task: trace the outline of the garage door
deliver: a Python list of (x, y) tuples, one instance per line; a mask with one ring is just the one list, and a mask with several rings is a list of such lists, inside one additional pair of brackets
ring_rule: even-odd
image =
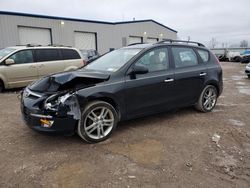
[(140, 43), (142, 43), (142, 37), (140, 37), (130, 36), (129, 39), (129, 44)]
[(18, 27), (19, 36), (19, 40), (21, 45), (32, 44), (48, 45), (51, 44), (51, 30), (49, 29), (41, 28), (23, 27)]
[(147, 43), (155, 43), (159, 40), (157, 38), (147, 38)]
[(95, 49), (96, 51), (96, 35), (95, 33), (79, 32), (75, 32), (75, 47), (79, 49), (85, 49), (89, 50), (90, 49)]

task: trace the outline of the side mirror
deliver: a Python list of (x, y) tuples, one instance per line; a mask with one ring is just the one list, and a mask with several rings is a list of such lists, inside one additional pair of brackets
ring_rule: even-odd
[(149, 72), (148, 68), (144, 66), (140, 65), (135, 65), (133, 68), (132, 73), (135, 74), (145, 74)]
[(15, 64), (15, 61), (12, 59), (6, 59), (5, 62), (6, 66), (7, 65)]

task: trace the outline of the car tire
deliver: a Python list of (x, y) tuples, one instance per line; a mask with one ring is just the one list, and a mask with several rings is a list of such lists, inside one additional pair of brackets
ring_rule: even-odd
[(234, 58), (236, 62), (241, 62), (241, 57), (237, 56)]
[(0, 93), (4, 91), (4, 84), (0, 79)]
[(247, 75), (249, 79), (250, 79), (250, 75)]
[(217, 89), (212, 85), (207, 85), (203, 90), (195, 107), (198, 111), (204, 112), (208, 112), (212, 111), (215, 106), (217, 101), (218, 95)]
[(106, 102), (102, 101), (92, 101), (94, 102), (90, 102), (82, 112), (81, 117), (81, 119), (78, 124), (77, 132), (80, 137), (84, 140), (89, 143), (95, 143), (103, 141), (110, 137), (111, 133), (112, 134), (116, 127), (118, 122), (118, 116), (117, 112), (114, 107), (110, 104)]

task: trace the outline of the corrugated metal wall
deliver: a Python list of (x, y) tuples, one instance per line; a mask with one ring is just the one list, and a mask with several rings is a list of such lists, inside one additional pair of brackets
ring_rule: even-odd
[[(147, 22), (139, 22), (113, 25), (113, 24), (94, 23), (75, 21), (63, 20), (44, 18), (31, 17), (10, 15), (6, 15), (0, 14), (0, 48), (16, 45), (20, 44), (18, 30), (18, 26), (22, 26), (43, 28), (47, 28), (51, 29), (52, 37), (52, 44), (60, 44), (68, 46), (75, 46), (74, 35), (74, 31), (90, 32), (97, 33), (97, 47), (99, 52), (102, 53), (108, 52), (110, 48), (119, 48), (123, 46), (124, 42), (124, 38), (128, 39), (129, 36), (139, 36), (144, 37), (144, 41), (147, 37), (160, 38), (166, 38), (177, 39), (177, 33), (170, 30), (151, 21)], [(61, 21), (65, 22), (62, 26)]]

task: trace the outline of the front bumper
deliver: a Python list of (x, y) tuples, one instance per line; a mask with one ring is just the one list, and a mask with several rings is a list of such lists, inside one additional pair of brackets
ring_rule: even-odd
[[(39, 107), (39, 104), (46, 98), (40, 97), (41, 98), (26, 97), (22, 95), (21, 98), (21, 110), (23, 119), (26, 125), (32, 129), (40, 132), (51, 133), (68, 134), (66, 135), (74, 134), (76, 126), (77, 126), (78, 120), (73, 117), (74, 116), (68, 115), (59, 117), (56, 115), (45, 114)], [(41, 121), (47, 121), (51, 123), (49, 127), (44, 125)]]

